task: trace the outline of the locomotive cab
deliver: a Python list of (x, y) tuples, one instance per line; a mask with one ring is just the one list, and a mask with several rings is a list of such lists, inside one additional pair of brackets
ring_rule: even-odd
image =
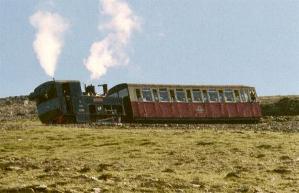
[(93, 85), (85, 86), (85, 92), (82, 92), (80, 82), (78, 81), (48, 81), (38, 86), (29, 96), (30, 100), (35, 100), (36, 102), (39, 119), (44, 123), (79, 123), (94, 122), (99, 121), (104, 119), (115, 118), (122, 109), (119, 100), (104, 100), (107, 93), (107, 85), (105, 84), (99, 86), (103, 86), (103, 94), (97, 94)]

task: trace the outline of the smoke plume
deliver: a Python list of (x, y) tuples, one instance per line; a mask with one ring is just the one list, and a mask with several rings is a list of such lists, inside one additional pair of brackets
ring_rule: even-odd
[(30, 17), (30, 23), (37, 31), (35, 39), (33, 43), (33, 47), (41, 66), (49, 76), (53, 77), (57, 63), (58, 59), (64, 44), (63, 39), (64, 32), (68, 29), (69, 23), (62, 17), (58, 14), (49, 12), (38, 11)]
[(139, 28), (139, 24), (138, 19), (134, 14), (127, 3), (122, 0), (100, 0), (101, 8), (101, 15), (110, 17), (110, 20), (102, 25), (99, 26), (99, 30), (104, 30), (109, 31), (107, 35), (103, 40), (93, 43), (90, 49), (90, 54), (87, 59), (84, 60), (84, 64), (91, 73), (91, 79), (97, 79), (106, 73), (108, 68), (119, 65), (125, 65), (129, 62), (129, 58), (125, 52), (125, 48), (128, 43), (133, 32)]

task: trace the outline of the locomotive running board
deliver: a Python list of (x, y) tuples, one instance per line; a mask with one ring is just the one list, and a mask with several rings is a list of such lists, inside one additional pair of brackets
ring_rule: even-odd
[(102, 124), (113, 123), (111, 124), (115, 123), (113, 124), (117, 123), (121, 123), (121, 120), (117, 117), (110, 117), (108, 118), (95, 120), (97, 121), (94, 123), (98, 124)]

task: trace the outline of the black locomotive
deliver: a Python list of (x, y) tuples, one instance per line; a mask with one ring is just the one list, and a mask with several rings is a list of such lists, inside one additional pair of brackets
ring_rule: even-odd
[(123, 114), (122, 99), (118, 98), (106, 97), (108, 90), (106, 84), (102, 85), (103, 89), (103, 93), (98, 95), (95, 91), (95, 86), (91, 85), (85, 86), (85, 90), (86, 91), (82, 92), (80, 82), (78, 81), (60, 81), (53, 80), (44, 83), (38, 86), (29, 96), (29, 100), (35, 100), (36, 102), (39, 119), (44, 123), (80, 123), (93, 122), (99, 120), (113, 119), (114, 120), (119, 119)]

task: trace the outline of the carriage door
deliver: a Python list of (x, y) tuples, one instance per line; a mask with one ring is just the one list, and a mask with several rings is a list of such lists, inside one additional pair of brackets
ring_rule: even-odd
[(122, 101), (123, 106), (122, 115), (126, 116), (124, 118), (124, 119), (131, 120), (133, 116), (133, 113), (130, 99), (128, 91), (128, 89), (126, 88), (123, 89), (118, 92), (119, 97)]
[(68, 83), (63, 83), (62, 86), (63, 94), (65, 101), (66, 108), (66, 112), (71, 114), (73, 113), (73, 109), (72, 100), (71, 93), (70, 84)]

